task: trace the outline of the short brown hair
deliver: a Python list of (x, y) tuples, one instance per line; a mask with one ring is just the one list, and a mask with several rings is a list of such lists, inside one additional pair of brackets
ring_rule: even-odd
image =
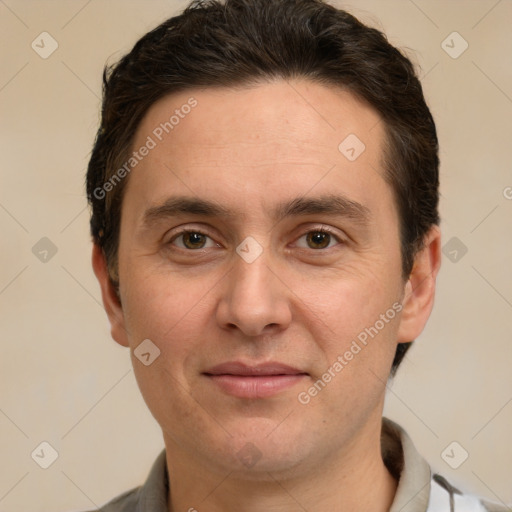
[[(87, 196), (92, 209), (91, 231), (94, 242), (104, 251), (112, 281), (117, 286), (117, 257), (123, 192), (127, 177), (106, 190), (105, 186), (126, 160), (136, 131), (149, 107), (165, 95), (195, 87), (244, 85), (264, 80), (302, 78), (348, 90), (375, 109), (384, 120), (386, 139), (383, 161), (386, 179), (392, 188), (399, 211), (403, 278), (409, 277), (415, 255), (421, 247), (428, 229), (439, 223), (438, 206), (438, 143), (434, 121), (424, 98), (421, 84), (409, 59), (388, 42), (384, 33), (363, 24), (353, 16), (320, 0), (194, 0), (181, 15), (169, 19), (142, 37), (128, 54), (114, 65), (104, 69), (102, 117), (87, 171)], [(411, 344), (398, 344), (392, 369), (394, 373)]]

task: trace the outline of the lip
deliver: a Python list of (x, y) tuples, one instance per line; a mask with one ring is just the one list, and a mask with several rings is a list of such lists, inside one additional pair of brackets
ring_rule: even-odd
[(236, 361), (222, 363), (207, 370), (203, 373), (211, 375), (225, 375), (248, 376), (264, 376), (287, 375), (292, 375), (305, 374), (306, 372), (282, 363), (276, 362), (269, 362), (251, 365)]
[(296, 368), (277, 362), (272, 362), (250, 365), (240, 362), (226, 362), (209, 369), (202, 373), (226, 393), (239, 398), (267, 398), (292, 387), (304, 379), (308, 374)]

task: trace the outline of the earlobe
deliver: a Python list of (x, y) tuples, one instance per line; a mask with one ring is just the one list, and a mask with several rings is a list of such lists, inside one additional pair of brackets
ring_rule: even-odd
[(398, 334), (397, 343), (407, 343), (416, 339), (423, 330), (432, 310), (434, 302), (436, 280), (441, 264), (441, 239), (439, 227), (434, 225), (426, 235), (424, 246), (415, 256), (413, 268), (404, 289), (403, 307)]
[(111, 334), (114, 340), (123, 346), (129, 346), (127, 332), (125, 326), (123, 310), (115, 288), (109, 276), (106, 259), (103, 250), (97, 244), (93, 244), (92, 259), (93, 270), (100, 285), (103, 304), (111, 326)]

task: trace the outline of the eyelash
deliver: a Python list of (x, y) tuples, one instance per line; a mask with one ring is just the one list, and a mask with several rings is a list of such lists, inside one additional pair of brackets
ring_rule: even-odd
[[(324, 227), (309, 230), (305, 232), (299, 237), (298, 236), (297, 241), (311, 233), (320, 233), (329, 235), (335, 239), (338, 244), (342, 244), (346, 243), (346, 241), (329, 229)], [(180, 237), (187, 234), (198, 234), (206, 237), (213, 241), (213, 238), (208, 235), (208, 234), (196, 229), (184, 229), (177, 233), (168, 241), (166, 245), (175, 245), (172, 243)], [(190, 249), (181, 247), (177, 247), (180, 249), (187, 252), (197, 252), (205, 248), (202, 247), (198, 249)], [(298, 248), (301, 249), (308, 249), (312, 251), (319, 252), (323, 250), (329, 249), (333, 247), (328, 247), (326, 248), (315, 249), (309, 248)]]

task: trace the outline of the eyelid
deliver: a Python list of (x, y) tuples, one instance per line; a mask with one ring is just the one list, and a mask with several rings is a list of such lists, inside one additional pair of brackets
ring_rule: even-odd
[[(188, 224), (184, 227), (179, 226), (170, 230), (164, 235), (163, 239), (165, 245), (173, 245), (172, 243), (180, 236), (184, 235), (188, 233), (196, 233), (204, 236), (210, 239), (218, 246), (220, 246), (219, 243), (209, 231), (203, 227), (195, 227)], [(181, 246), (177, 248), (182, 249)]]
[(310, 233), (324, 233), (328, 234), (332, 236), (340, 243), (348, 243), (348, 235), (341, 235), (338, 231), (323, 224), (317, 227), (309, 227), (306, 231), (302, 232), (296, 239), (297, 240)]
[[(215, 238), (204, 226), (198, 227), (188, 224), (184, 227), (179, 227), (179, 226), (168, 231), (164, 237), (165, 241), (165, 245), (171, 245), (180, 236), (189, 233), (196, 233), (205, 236), (213, 241), (217, 246), (221, 246)], [(308, 227), (305, 231), (301, 231), (299, 236), (295, 237), (294, 244), (301, 238), (311, 233), (325, 233), (335, 238), (339, 245), (348, 243), (348, 235), (341, 236), (338, 231), (324, 224), (320, 224), (320, 225)], [(309, 249), (316, 251), (320, 251), (323, 249)], [(177, 249), (182, 249), (181, 247), (174, 245)], [(171, 232), (171, 235), (168, 237)]]

